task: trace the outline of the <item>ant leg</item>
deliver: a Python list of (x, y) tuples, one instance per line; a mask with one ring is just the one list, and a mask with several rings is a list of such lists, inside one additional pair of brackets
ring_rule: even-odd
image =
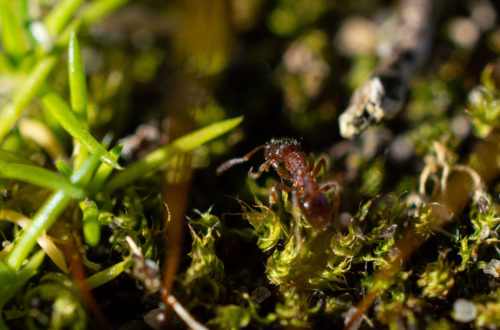
[(276, 203), (277, 197), (277, 190), (278, 188), (286, 192), (290, 192), (294, 190), (293, 187), (285, 186), (287, 185), (277, 183), (272, 185), (269, 196), (269, 207), (271, 207)]
[(314, 153), (310, 153), (309, 155), (308, 170), (312, 172), (314, 168)]
[(267, 216), (269, 213), (272, 207), (276, 202), (277, 198), (277, 190), (278, 188), (284, 191), (289, 192), (293, 190), (293, 187), (289, 187), (283, 184), (281, 184), (277, 183), (272, 186), (269, 193), (269, 205), (266, 213), (259, 217), (261, 219)]
[(325, 193), (329, 192), (333, 190), (335, 192), (334, 193), (331, 204), (332, 204), (333, 216), (333, 220), (334, 226), (337, 231), (339, 231), (338, 220), (340, 199), (339, 190), (339, 186), (337, 182), (333, 181), (330, 181), (325, 183), (320, 187), (320, 191), (324, 192)]
[(293, 182), (293, 179), (291, 175), (281, 167), (279, 163), (275, 162), (272, 162), (273, 167), (281, 178), (283, 179), (287, 179)]
[(299, 251), (302, 245), (302, 226), (300, 226), (301, 214), (300, 207), (300, 203), (299, 196), (297, 190), (292, 190), (293, 213), (293, 231), (296, 242), (296, 247)]
[[(315, 163), (314, 162), (313, 158), (310, 158), (311, 170), (311, 174), (314, 178), (315, 177), (320, 173), (321, 169), (323, 169), (323, 173), (326, 174), (327, 166), (327, 161), (325, 156), (321, 156), (319, 160), (314, 167), (311, 165)], [(312, 153), (310, 157), (313, 157)]]
[(249, 160), (251, 156), (261, 149), (265, 148), (267, 146), (265, 145), (261, 145), (255, 148), (244, 156), (243, 157), (235, 158), (229, 160), (220, 165), (216, 170), (217, 175), (219, 175), (233, 166), (247, 161)]
[(271, 161), (266, 161), (261, 165), (257, 171), (258, 172), (250, 172), (252, 171), (252, 167), (249, 171), (248, 176), (251, 178), (255, 179), (259, 178), (262, 174), (263, 172), (267, 172), (271, 165), (272, 164)]
[(338, 191), (339, 186), (337, 182), (335, 181), (329, 181), (321, 185), (320, 190), (321, 191), (327, 193), (333, 190), (335, 190), (335, 194), (338, 194), (337, 189)]

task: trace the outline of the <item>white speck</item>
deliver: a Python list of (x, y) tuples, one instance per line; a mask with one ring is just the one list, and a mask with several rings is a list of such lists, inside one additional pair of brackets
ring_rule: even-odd
[(353, 57), (373, 52), (376, 45), (376, 35), (377, 27), (373, 22), (361, 17), (351, 17), (343, 21), (337, 33), (335, 40), (336, 45), (340, 52), (346, 56)]
[(154, 329), (162, 329), (164, 325), (165, 316), (164, 312), (162, 308), (157, 308), (150, 311), (144, 315), (144, 322), (149, 326)]
[(494, 26), (496, 19), (496, 13), (495, 9), (489, 1), (475, 1), (473, 5), (471, 16), (473, 20), (474, 20), (481, 30), (485, 31), (490, 29)]
[(464, 115), (458, 115), (453, 118), (451, 125), (452, 130), (455, 135), (461, 140), (462, 140), (468, 136), (470, 132), (472, 127), (470, 118)]
[(500, 276), (499, 271), (500, 273), (500, 260), (494, 259), (492, 259), (485, 267), (483, 270), (484, 273), (487, 274), (494, 276), (496, 278), (498, 278)]
[(475, 22), (471, 19), (467, 18), (455, 18), (450, 22), (448, 31), (450, 39), (457, 45), (462, 48), (471, 49), (475, 45), (478, 40), (480, 35), (480, 31), (478, 27)]
[(30, 24), (29, 28), (33, 37), (43, 50), (43, 51), (48, 52), (52, 49), (53, 46), (50, 35), (46, 27), (42, 22), (38, 21), (35, 21)]
[(456, 321), (465, 323), (473, 321), (477, 315), (477, 311), (474, 303), (466, 299), (460, 298), (454, 302), (453, 309), (453, 317)]

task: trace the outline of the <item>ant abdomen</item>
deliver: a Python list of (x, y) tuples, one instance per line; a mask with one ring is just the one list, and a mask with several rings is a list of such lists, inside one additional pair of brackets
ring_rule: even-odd
[(325, 195), (321, 193), (311, 195), (305, 195), (302, 200), (301, 207), (302, 205), (302, 210), (306, 219), (312, 227), (319, 229), (326, 227), (330, 224), (331, 212), (331, 208), (329, 203)]

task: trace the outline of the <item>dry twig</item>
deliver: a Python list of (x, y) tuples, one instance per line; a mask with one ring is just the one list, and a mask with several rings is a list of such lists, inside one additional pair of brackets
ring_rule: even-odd
[(393, 48), (386, 60), (382, 61), (368, 80), (354, 91), (347, 109), (339, 118), (340, 133), (345, 138), (353, 138), (373, 123), (378, 123), (383, 119), (395, 116), (403, 107), (408, 91), (409, 82), (425, 60), (429, 52), (433, 31), (433, 23), (435, 16), (435, 9), (437, 1), (429, 0), (401, 0), (399, 16), (398, 37)]

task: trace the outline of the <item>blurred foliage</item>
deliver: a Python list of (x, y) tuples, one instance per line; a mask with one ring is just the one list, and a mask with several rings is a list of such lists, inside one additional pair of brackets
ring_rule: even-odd
[[(186, 312), (173, 315), (170, 321), (175, 328), (200, 323), (216, 329), (344, 326), (356, 312), (356, 306), (373, 291), (377, 302), (357, 320), (355, 326), (368, 327), (451, 329), (465, 327), (492, 328), (500, 326), (500, 213), (499, 196), (500, 62), (499, 4), (490, 0), (456, 2), (442, 10), (429, 60), (413, 80), (404, 113), (364, 132), (354, 141), (341, 140), (336, 120), (347, 104), (352, 91), (367, 79), (380, 59), (380, 45), (398, 31), (383, 29), (398, 7), (390, 1), (335, 2), (323, 0), (211, 0), (143, 1), (109, 0), (0, 0), (0, 257), (0, 328), (94, 328), (108, 324), (113, 328), (156, 326), (151, 316), (169, 304)], [(259, 179), (246, 178), (250, 167), (257, 168), (263, 161), (259, 152), (249, 162), (215, 176), (216, 167), (225, 160), (242, 155), (276, 136), (300, 139), (304, 150), (328, 159), (326, 171), (317, 178), (320, 183), (336, 181), (340, 189), (325, 195), (333, 206), (331, 226), (315, 230), (303, 216), (300, 192), (278, 191), (274, 205), (268, 205), (271, 187), (281, 181), (273, 168)], [(171, 292), (150, 290), (151, 282), (173, 288)], [(405, 248), (405, 240), (418, 242), (409, 253)], [(483, 145), (493, 146), (493, 152), (480, 153)], [(178, 244), (172, 252), (172, 235)]]

